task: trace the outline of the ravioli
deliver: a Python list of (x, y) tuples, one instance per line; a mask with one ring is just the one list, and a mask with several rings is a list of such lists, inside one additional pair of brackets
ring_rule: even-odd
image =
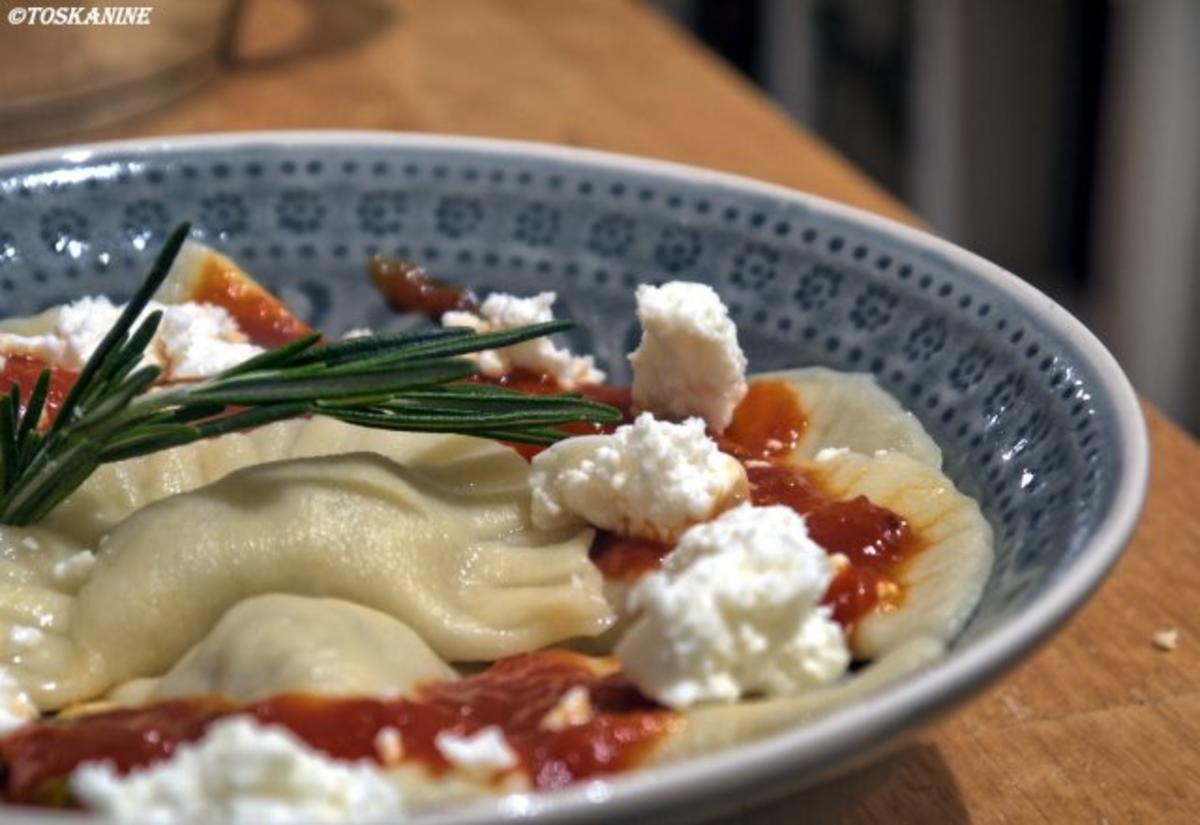
[(145, 701), (216, 694), (245, 704), (291, 691), (324, 696), (409, 696), (419, 684), (457, 679), (457, 672), (431, 650), (416, 631), (389, 615), (348, 601), (273, 593), (247, 599), (232, 606), (203, 640), (193, 647), (160, 679), (147, 689)]
[(806, 426), (791, 457), (797, 460), (811, 459), (822, 449), (845, 449), (869, 455), (879, 451), (896, 451), (937, 470), (942, 466), (941, 450), (926, 432), (917, 418), (880, 386), (871, 374), (841, 372), (820, 367), (809, 367), (755, 375), (755, 380), (783, 379), (793, 386), (805, 415)]
[[(197, 698), (168, 708), (202, 708), (219, 695), (233, 714), (303, 694), (426, 709), (433, 721), (410, 722), (417, 746), (405, 757), (402, 729), (379, 729), (395, 737), (392, 757), (378, 759), (415, 807), (437, 806), (481, 795), (552, 787), (611, 770), (692, 758), (775, 733), (883, 690), (942, 656), (979, 601), (993, 562), (993, 535), (978, 506), (942, 473), (942, 453), (915, 416), (867, 375), (808, 367), (752, 377), (786, 382), (805, 418), (786, 456), (774, 437), (753, 448), (695, 433), (740, 472), (739, 498), (751, 482), (767, 502), (772, 475), (812, 494), (785, 501), (813, 518), (799, 532), (819, 526), (817, 498), (834, 499), (841, 519), (861, 495), (904, 536), (904, 519), (922, 544), (872, 592), (900, 591), (902, 596), (847, 619), (811, 598), (842, 654), (831, 684), (764, 699), (753, 684), (734, 701), (670, 710), (653, 703), (631, 656), (624, 667), (609, 652), (634, 618), (626, 600), (629, 579), (606, 582), (589, 557), (595, 533), (590, 526), (537, 527), (531, 516), (530, 467), (514, 450), (493, 441), (457, 436), (381, 432), (314, 416), (101, 467), (37, 527), (0, 529), (0, 666), (41, 710), (63, 710), (63, 722), (117, 705), (144, 705), (151, 716), (162, 699)], [(171, 301), (191, 295), (208, 264), (228, 270), (292, 320), (296, 319), (224, 257), (192, 244), (163, 292)], [(493, 771), (478, 751), (459, 761), (435, 749), (437, 736), (479, 734), (484, 724), (521, 751), (521, 759)], [(556, 688), (517, 672), (536, 657), (578, 659), (587, 682), (540, 671)], [(572, 773), (571, 761), (600, 763), (623, 735), (637, 762), (612, 759), (590, 774)], [(54, 321), (50, 313), (0, 324), (0, 329), (31, 336)], [(492, 672), (504, 672), (507, 706), (487, 692)], [(639, 504), (664, 492), (660, 475), (637, 493)], [(720, 634), (696, 633), (682, 642), (692, 653)], [(846, 643), (863, 666), (846, 673)], [(738, 637), (764, 643), (746, 623)], [(828, 554), (839, 544), (830, 532), (821, 540)], [(678, 600), (689, 611), (696, 597), (690, 590)], [(556, 745), (569, 755), (550, 769)], [(812, 592), (834, 593), (827, 577)], [(614, 504), (589, 488), (592, 503)], [(741, 352), (730, 324), (730, 352)], [(699, 323), (682, 307), (679, 321)], [(590, 725), (585, 735), (561, 726)], [(697, 507), (713, 518), (722, 507)], [(744, 388), (744, 356), (736, 376)], [(862, 539), (854, 548), (882, 547)]]
[(924, 635), (947, 643), (957, 636), (979, 601), (993, 564), (993, 531), (974, 500), (960, 493), (943, 473), (901, 452), (885, 452), (869, 456), (850, 452), (806, 465), (824, 489), (842, 499), (861, 495), (905, 518), (923, 543), (918, 553), (900, 568), (901, 602), (867, 614), (856, 625), (849, 641), (857, 658), (872, 660), (910, 641)]
[[(293, 426), (284, 449), (279, 430), (246, 436), (266, 451), (335, 452), (339, 455), (251, 465), (192, 491), (158, 498), (151, 461), (124, 469), (139, 482), (108, 501), (111, 519), (137, 495), (155, 499), (113, 527), (99, 547), (94, 573), (74, 595), (47, 575), (42, 555), (15, 553), (14, 570), (28, 578), (0, 608), (0, 619), (9, 625), (37, 620), (45, 626), (36, 659), (9, 649), (4, 662), (40, 708), (54, 708), (95, 697), (116, 683), (164, 673), (211, 630), (229, 608), (248, 597), (275, 592), (343, 599), (406, 621), (442, 659), (481, 661), (604, 630), (613, 620), (597, 570), (587, 560), (592, 530), (537, 531), (529, 521), (525, 463), (506, 447), (465, 437), (400, 435), (312, 421)], [(188, 486), (229, 466), (210, 456), (211, 461), (192, 461)], [(251, 451), (243, 440), (232, 453), (223, 440), (195, 445), (246, 460)], [(352, 446), (381, 449), (408, 460), (402, 465), (378, 452), (343, 453)], [(6, 529), (0, 533), (18, 546), (22, 531)], [(103, 499), (107, 490), (90, 486), (86, 494)]]

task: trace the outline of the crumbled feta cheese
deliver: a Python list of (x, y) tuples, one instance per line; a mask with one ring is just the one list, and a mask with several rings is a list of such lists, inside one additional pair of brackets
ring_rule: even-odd
[(392, 766), (397, 764), (404, 758), (404, 750), (402, 737), (400, 732), (396, 727), (382, 727), (374, 737), (373, 745), (380, 762), (385, 766)]
[(735, 409), (748, 390), (745, 377), (747, 361), (738, 343), (736, 328), (718, 294), (708, 285), (674, 280), (660, 287), (642, 285), (636, 290), (637, 314), (642, 330), (641, 343), (629, 357), (633, 369), (632, 398), (636, 408), (650, 411), (663, 418), (681, 419), (691, 416), (702, 417), (714, 432), (721, 432), (730, 424)]
[(56, 582), (70, 586), (79, 586), (89, 578), (96, 562), (96, 555), (91, 550), (83, 550), (63, 560), (56, 562), (52, 568), (52, 575)]
[(185, 303), (162, 307), (163, 317), (158, 333), (158, 337), (170, 380), (194, 380), (214, 375), (264, 351), (261, 347), (249, 343), (233, 318), (224, 308), (209, 304)]
[(1172, 651), (1176, 649), (1178, 643), (1179, 631), (1174, 628), (1157, 631), (1153, 637), (1153, 643), (1156, 648), (1163, 651)]
[(22, 546), (31, 551), (36, 551), (40, 549), (40, 545), (36, 538), (32, 536), (27, 536), (21, 539)]
[(833, 577), (833, 566), (824, 550), (810, 538), (803, 519), (786, 506), (755, 507), (747, 505), (728, 511), (714, 521), (689, 528), (659, 570), (646, 575), (631, 591), (630, 608), (641, 613), (615, 650), (626, 671), (643, 692), (670, 706), (680, 708), (707, 701), (733, 701), (749, 693), (787, 694), (830, 682), (845, 672), (851, 658), (842, 629), (819, 603)]
[(11, 645), (21, 648), (31, 648), (40, 644), (44, 637), (44, 633), (39, 629), (35, 627), (24, 625), (13, 625), (9, 631), (9, 641)]
[(346, 822), (400, 815), (405, 807), (399, 791), (377, 767), (367, 762), (353, 763), (334, 760), (311, 748), (286, 729), (261, 725), (250, 717), (237, 716), (215, 722), (200, 742), (179, 747), (169, 759), (121, 777), (109, 762), (84, 763), (71, 774), (70, 786), (74, 796), (88, 808), (119, 819), (155, 823), (176, 822), (180, 820), (238, 823), (321, 822)]
[[(565, 389), (573, 389), (582, 384), (602, 383), (606, 375), (595, 367), (593, 356), (575, 356), (569, 350), (559, 347), (547, 337), (543, 337), (495, 350), (485, 350), (473, 355), (482, 374), (498, 378), (520, 367), (546, 373), (552, 377)], [(492, 293), (482, 304), (478, 315), (462, 311), (447, 312), (442, 317), (442, 325), (467, 327), (481, 333), (501, 331), (554, 320), (552, 307), (557, 295), (553, 292), (543, 292), (530, 298), (522, 298), (502, 293)]]
[(705, 433), (704, 423), (696, 417), (679, 424), (658, 420), (645, 412), (631, 425), (620, 426), (612, 435), (583, 436), (562, 440), (534, 457), (531, 468), (532, 519), (539, 528), (554, 529), (584, 521), (615, 532), (670, 542), (689, 526), (709, 519), (748, 496), (748, 480), (738, 461), (720, 450)]
[(555, 732), (587, 723), (593, 718), (594, 712), (587, 687), (577, 685), (565, 692), (553, 708), (545, 714), (538, 726), (544, 730)]
[(30, 698), (20, 687), (17, 681), (7, 669), (0, 667), (0, 736), (24, 725), (39, 716), (37, 709)]
[[(53, 332), (63, 341), (64, 349), (60, 364), (72, 368), (81, 368), (90, 357), (119, 318), (123, 308), (114, 305), (106, 296), (86, 296), (59, 309)], [(147, 347), (145, 360), (150, 363), (157, 363), (154, 347)]]
[(26, 355), (46, 363), (55, 364), (62, 360), (65, 350), (65, 345), (61, 339), (52, 335), (23, 336), (6, 333), (0, 333), (0, 368), (4, 367), (6, 363), (5, 356), (20, 355)]
[[(191, 380), (208, 377), (262, 352), (262, 348), (250, 344), (232, 316), (221, 306), (199, 303), (163, 304), (150, 301), (145, 312), (161, 311), (163, 316), (154, 340), (146, 348), (142, 364), (162, 367), (166, 380)], [(6, 351), (5, 338), (13, 339), (12, 347), (37, 348), (47, 362), (78, 369), (87, 361), (117, 320), (125, 307), (114, 305), (106, 296), (88, 296), (59, 308), (55, 314), (53, 327), (49, 334), (35, 338), (21, 339), (17, 336), (0, 336), (0, 351)]]
[(469, 736), (461, 736), (449, 731), (440, 731), (435, 738), (435, 746), (444, 758), (464, 773), (479, 777), (489, 777), (496, 772), (510, 770), (519, 764), (519, 758), (509, 745), (503, 732), (498, 726), (490, 725)]

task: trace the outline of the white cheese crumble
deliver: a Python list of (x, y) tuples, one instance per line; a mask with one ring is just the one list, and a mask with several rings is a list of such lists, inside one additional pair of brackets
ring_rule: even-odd
[[(163, 304), (151, 301), (145, 312), (161, 311), (163, 315), (158, 331), (145, 352), (142, 365), (154, 365), (164, 369), (164, 379), (175, 381), (192, 380), (210, 376), (262, 352), (261, 348), (250, 343), (233, 318), (223, 307), (200, 303)], [(26, 352), (52, 364), (74, 369), (81, 368), (91, 356), (125, 308), (115, 305), (106, 296), (87, 296), (57, 309), (51, 330), (45, 335), (27, 338), (0, 335), (0, 352)]]
[(1153, 637), (1153, 645), (1160, 650), (1169, 652), (1175, 650), (1178, 644), (1179, 631), (1174, 628), (1157, 631)]
[(462, 736), (450, 731), (441, 731), (436, 735), (434, 744), (443, 757), (462, 772), (476, 777), (487, 778), (497, 772), (509, 770), (519, 765), (519, 759), (508, 743), (503, 731), (497, 725), (489, 725), (470, 735)]
[[(565, 389), (573, 389), (582, 384), (596, 384), (604, 381), (606, 375), (596, 367), (592, 356), (575, 356), (568, 349), (560, 347), (546, 336), (499, 349), (482, 351), (472, 355), (483, 374), (492, 377), (500, 377), (520, 368), (543, 372), (551, 376)], [(501, 331), (554, 320), (552, 306), (556, 299), (555, 292), (543, 292), (533, 297), (522, 298), (502, 293), (492, 293), (480, 306), (479, 313), (452, 311), (445, 313), (441, 320), (443, 325), (467, 327), (481, 333)]]
[(6, 668), (0, 667), (0, 735), (5, 734), (37, 718), (40, 714), (28, 695), (21, 689), (19, 684)]
[(36, 551), (40, 549), (40, 545), (36, 538), (32, 536), (27, 536), (21, 539), (21, 545), (27, 549), (32, 551)]
[(91, 550), (83, 550), (53, 564), (52, 575), (57, 583), (70, 586), (79, 586), (89, 578), (96, 562), (96, 555)]
[[(86, 296), (59, 309), (53, 331), (64, 343), (65, 349), (61, 362), (63, 366), (78, 368), (83, 366), (118, 319), (123, 308), (114, 305), (106, 296)], [(160, 363), (154, 356), (154, 349), (152, 345), (146, 349), (147, 362)]]
[(703, 702), (731, 702), (749, 694), (788, 694), (833, 681), (845, 672), (851, 658), (843, 631), (819, 602), (834, 576), (833, 566), (824, 550), (810, 539), (804, 520), (787, 506), (754, 507), (747, 505), (728, 511), (714, 521), (688, 529), (660, 569), (647, 575), (631, 590), (630, 608), (641, 613), (615, 650), (626, 671), (642, 691), (671, 707), (682, 708)]
[(6, 365), (6, 356), (17, 355), (26, 355), (47, 363), (57, 363), (63, 358), (65, 351), (65, 345), (61, 339), (52, 335), (25, 336), (6, 333), (0, 333), (0, 369)]
[(333, 760), (313, 749), (285, 728), (261, 725), (250, 717), (237, 716), (215, 722), (200, 742), (179, 747), (169, 759), (121, 777), (110, 762), (83, 763), (70, 776), (70, 786), (74, 796), (88, 808), (122, 820), (155, 823), (176, 822), (180, 819), (234, 823), (329, 822), (359, 821), (403, 814), (404, 806), (400, 791), (370, 762), (352, 763)]
[(248, 342), (234, 319), (224, 308), (209, 304), (186, 303), (159, 307), (165, 312), (157, 335), (170, 380), (194, 380), (214, 375), (262, 352), (262, 348)]
[(373, 740), (373, 746), (381, 764), (385, 766), (393, 766), (399, 763), (404, 757), (404, 751), (402, 735), (397, 728), (388, 726), (380, 729)]
[(695, 417), (679, 424), (659, 420), (644, 412), (630, 425), (623, 425), (610, 435), (583, 436), (562, 440), (534, 457), (531, 467), (532, 519), (541, 529), (554, 529), (584, 522), (623, 534), (670, 542), (691, 525), (707, 520), (748, 497), (748, 483), (744, 469), (737, 460), (719, 450), (715, 442), (705, 434), (704, 422)]
[(632, 398), (636, 409), (648, 410), (663, 418), (681, 419), (691, 416), (701, 416), (714, 432), (721, 432), (730, 424), (735, 409), (748, 390), (745, 377), (747, 360), (738, 343), (736, 327), (717, 293), (705, 284), (676, 281), (659, 286), (641, 285), (636, 290), (637, 314), (643, 332), (639, 347), (629, 357), (633, 369)]
[(539, 723), (540, 728), (547, 731), (556, 732), (587, 723), (594, 717), (594, 710), (590, 700), (590, 694), (586, 687), (578, 685), (571, 688), (562, 695), (554, 707), (543, 716)]

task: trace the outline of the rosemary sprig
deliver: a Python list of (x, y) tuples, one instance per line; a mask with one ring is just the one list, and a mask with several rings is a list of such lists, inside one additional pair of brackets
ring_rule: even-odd
[(556, 426), (576, 422), (619, 421), (620, 411), (574, 394), (531, 396), (496, 386), (458, 382), (475, 374), (474, 363), (458, 356), (485, 349), (502, 347), (570, 328), (570, 321), (556, 321), (484, 335), (465, 329), (435, 329), (322, 343), (319, 332), (255, 356), (203, 382), (149, 391), (162, 371), (140, 363), (162, 317), (158, 311), (139, 318), (168, 273), (189, 232), (186, 223), (172, 232), (148, 275), (71, 387), (54, 421), (43, 433), (37, 428), (46, 407), (51, 372), (43, 369), (22, 412), (18, 387), (0, 398), (0, 524), (23, 525), (37, 522), (78, 487), (100, 464), (144, 455), (215, 436), (309, 414), (320, 414), (367, 427), (394, 430), (457, 433), (539, 444), (551, 443), (565, 435)]

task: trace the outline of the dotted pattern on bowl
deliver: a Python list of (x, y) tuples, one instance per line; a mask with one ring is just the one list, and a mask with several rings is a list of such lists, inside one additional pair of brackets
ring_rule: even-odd
[(515, 155), (509, 159), (457, 149), (282, 147), (180, 151), (166, 156), (107, 156), (64, 168), (29, 169), (0, 179), (0, 316), (25, 314), (89, 293), (128, 296), (171, 226), (192, 219), (195, 236), (232, 255), (315, 324), (334, 333), (353, 327), (402, 328), (417, 322), (388, 312), (365, 281), (364, 262), (375, 253), (407, 256), (443, 278), (487, 291), (559, 291), (558, 312), (580, 322), (568, 337), (577, 351), (592, 352), (617, 381), (627, 376), (624, 356), (637, 342), (632, 287), (685, 278), (712, 283), (727, 301), (755, 371), (810, 364), (872, 373), (922, 419), (946, 452), (947, 470), (963, 490), (979, 498), (998, 535), (998, 565), (968, 635), (980, 632), (1027, 601), (1083, 545), (1108, 505), (1119, 466), (1103, 448), (1113, 414), (1093, 400), (1091, 377), (1068, 342), (1038, 331), (1012, 300), (947, 261), (800, 202), (651, 175)]

